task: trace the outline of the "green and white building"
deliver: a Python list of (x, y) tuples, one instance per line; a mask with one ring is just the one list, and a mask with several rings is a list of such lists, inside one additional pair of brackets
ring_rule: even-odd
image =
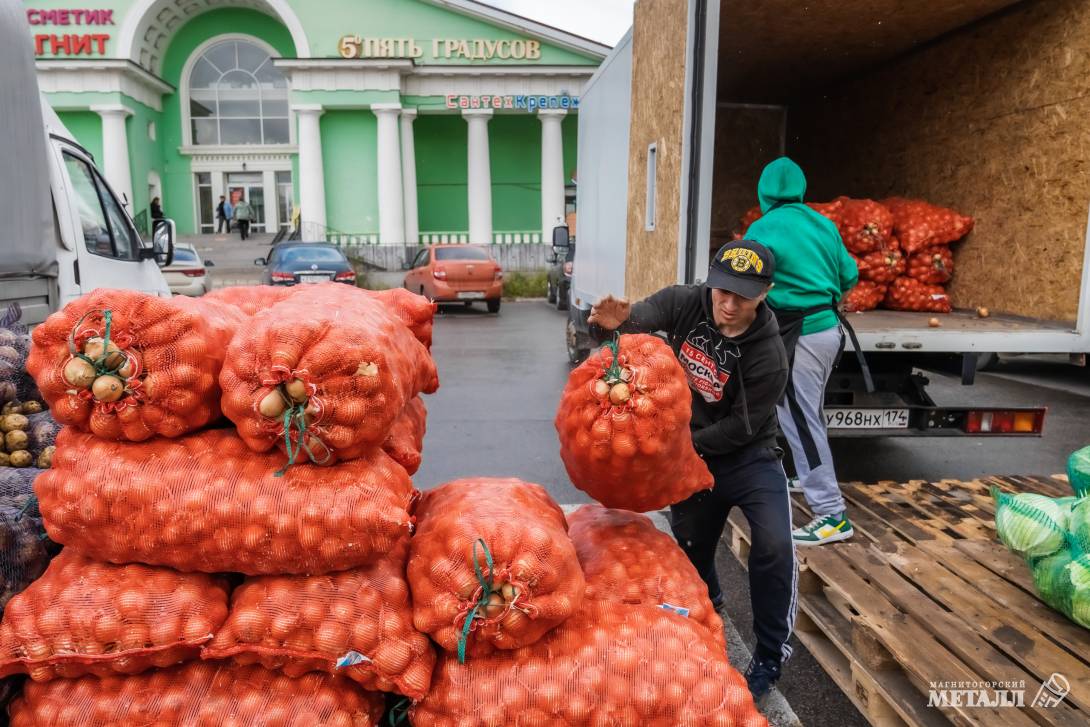
[(42, 92), (71, 132), (89, 150), (139, 222), (146, 222), (150, 200), (157, 195), (181, 233), (213, 232), (218, 197), (243, 194), (257, 210), (256, 230), (271, 232), (299, 222), (305, 238), (330, 237), (349, 244), (411, 244), (446, 241), (494, 243), (536, 242), (564, 217), (576, 165), (578, 99), (581, 90), (609, 49), (595, 42), (468, 0), (91, 0), (86, 7), (70, 0), (28, 0), (25, 4)]

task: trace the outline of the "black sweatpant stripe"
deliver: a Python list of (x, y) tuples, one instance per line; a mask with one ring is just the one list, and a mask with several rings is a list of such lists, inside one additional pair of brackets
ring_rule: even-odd
[(804, 414), (798, 402), (793, 377), (789, 377), (786, 389), (786, 393), (790, 412), (798, 433), (799, 439), (803, 447), (809, 470), (814, 470), (821, 466), (822, 462), (808, 423)]

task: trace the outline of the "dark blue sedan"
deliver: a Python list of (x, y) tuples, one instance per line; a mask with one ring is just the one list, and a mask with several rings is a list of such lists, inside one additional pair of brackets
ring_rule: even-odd
[(342, 251), (332, 244), (321, 242), (282, 242), (273, 247), (268, 258), (259, 258), (254, 261), (255, 265), (266, 266), (263, 284), (276, 285), (292, 285), (335, 281), (355, 285), (356, 275), (352, 266)]

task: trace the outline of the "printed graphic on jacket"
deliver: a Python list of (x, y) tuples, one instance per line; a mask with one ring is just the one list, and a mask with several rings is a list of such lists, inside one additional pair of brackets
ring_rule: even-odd
[(731, 374), (726, 369), (726, 357), (730, 355), (726, 350), (722, 351), (714, 344), (719, 335), (710, 331), (707, 323), (702, 323), (691, 331), (679, 349), (678, 357), (686, 372), (690, 387), (700, 393), (706, 402), (715, 403), (722, 399), (725, 387)]

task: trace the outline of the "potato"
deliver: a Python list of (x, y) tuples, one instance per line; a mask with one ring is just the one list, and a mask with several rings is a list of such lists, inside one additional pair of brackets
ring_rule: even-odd
[(21, 405), (19, 413), (26, 415), (37, 413), (43, 411), (43, 406), (41, 402), (37, 401), (27, 401)]
[(4, 361), (16, 367), (20, 366), (22, 362), (19, 352), (13, 346), (0, 346), (0, 361)]
[(12, 413), (0, 417), (0, 432), (6, 433), (17, 430), (26, 430), (29, 425), (29, 419), (25, 416), (21, 414), (16, 414)]
[(30, 452), (26, 450), (19, 450), (14, 452), (10, 453), (9, 457), (10, 461), (10, 466), (15, 467), (29, 467), (33, 462), (33, 458)]
[(56, 448), (52, 445), (43, 449), (39, 455), (36, 464), (39, 469), (45, 469), (50, 468), (53, 456)]
[(21, 405), (17, 400), (12, 400), (4, 404), (2, 409), (0, 409), (0, 415), (15, 414), (20, 413)]
[(6, 467), (10, 466), (10, 456), (4, 452), (0, 452), (0, 467)]
[(6, 448), (9, 452), (14, 452), (19, 450), (28, 449), (29, 445), (29, 438), (27, 432), (23, 430), (14, 430), (5, 434), (4, 441)]

